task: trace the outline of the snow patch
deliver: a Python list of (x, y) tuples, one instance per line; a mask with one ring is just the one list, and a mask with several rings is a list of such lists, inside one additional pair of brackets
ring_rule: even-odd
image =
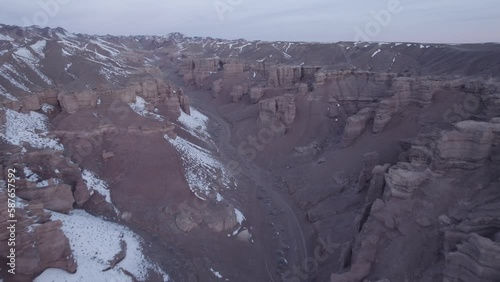
[(106, 202), (112, 204), (110, 193), (108, 186), (106, 182), (98, 178), (98, 177), (95, 173), (85, 169), (82, 173), (82, 177), (84, 181), (87, 186), (91, 191), (91, 196), (95, 190), (96, 191), (100, 194), (105, 197)]
[(178, 119), (178, 121), (182, 126), (186, 130), (193, 135), (203, 140), (208, 141), (210, 136), (207, 130), (208, 117), (204, 115), (200, 112), (194, 108), (191, 108), (191, 112), (189, 116), (181, 110), (181, 115)]
[(241, 225), (242, 225), (243, 221), (246, 220), (246, 219), (242, 212), (239, 210), (235, 208), (235, 211), (238, 223)]
[(19, 74), (10, 64), (5, 64), (1, 66), (0, 67), (0, 76), (4, 77), (7, 80), (14, 86), (26, 92), (30, 91), (28, 87), (14, 78), (12, 75), (14, 75), (20, 78), (23, 78), (23, 75)]
[(138, 96), (136, 98), (136, 102), (134, 103), (129, 103), (129, 104), (133, 111), (140, 115), (144, 117), (150, 117), (155, 119), (159, 121), (164, 121), (165, 119), (161, 116), (157, 114), (153, 113), (150, 112), (146, 110), (146, 103), (147, 103), (142, 97)]
[(31, 170), (29, 167), (24, 167), (23, 173), (24, 172), (26, 179), (27, 180), (33, 182), (37, 182), (40, 178), (37, 174), (32, 171)]
[[(224, 277), (222, 276), (220, 272), (217, 271), (212, 268), (210, 268), (210, 270), (214, 275), (215, 276), (220, 279), (224, 279)], [(224, 280), (228, 281), (228, 279), (226, 279)]]
[[(49, 85), (52, 85), (52, 81), (39, 70), (38, 66), (39, 58), (38, 58), (30, 51), (26, 48), (21, 48), (14, 52), (15, 58), (18, 62), (22, 62), (23, 63), (33, 70), (45, 83)], [(24, 79), (29, 81), (27, 78)], [(42, 55), (44, 56), (43, 53), (42, 51)]]
[(45, 113), (49, 114), (53, 112), (54, 110), (55, 112), (55, 107), (52, 105), (45, 103), (42, 106), (42, 111)]
[(45, 55), (43, 51), (45, 49), (46, 45), (46, 41), (44, 40), (39, 40), (41, 41), (37, 41), (35, 44), (31, 45), (31, 47), (41, 58), (45, 58)]
[(0, 41), (13, 41), (13, 39), (11, 37), (1, 34), (0, 35)]
[(199, 198), (203, 200), (213, 192), (219, 190), (221, 188), (229, 189), (237, 184), (232, 180), (222, 164), (213, 156), (211, 152), (188, 141), (180, 137), (173, 139), (165, 135), (164, 137), (169, 143), (175, 147), (180, 154), (182, 159), (185, 171), (185, 176), (191, 191)]
[(373, 53), (371, 57), (373, 58), (375, 56), (382, 51), (379, 49)]
[(47, 137), (48, 131), (48, 119), (45, 115), (38, 113), (32, 111), (26, 114), (20, 113), (10, 109), (5, 109), (7, 122), (3, 126), (4, 131), (0, 133), (0, 138), (14, 145), (21, 146), (23, 142), (29, 143), (32, 147), (39, 148), (48, 148), (56, 150), (62, 150), (65, 148), (58, 141), (57, 139), (51, 139)]
[[(143, 249), (141, 245), (144, 241), (139, 236), (126, 227), (93, 216), (82, 210), (74, 210), (68, 215), (56, 213), (52, 213), (52, 220), (61, 220), (63, 223), (62, 230), (68, 238), (73, 252), (74, 257), (79, 267), (74, 275), (58, 269), (48, 269), (35, 279), (34, 282), (51, 281), (63, 281), (70, 282), (93, 281), (133, 281), (121, 269), (128, 271), (139, 281), (146, 281), (148, 278), (148, 272), (153, 271), (162, 276), (164, 281), (169, 281), (169, 277), (159, 266), (148, 259), (143, 253)], [(109, 262), (121, 249), (120, 243), (122, 240), (126, 242), (127, 248), (127, 252), (124, 260), (117, 264), (115, 268), (104, 272), (102, 270), (109, 266)]]
[(19, 100), (14, 96), (7, 92), (5, 88), (3, 88), (0, 84), (0, 95), (10, 100), (17, 101)]

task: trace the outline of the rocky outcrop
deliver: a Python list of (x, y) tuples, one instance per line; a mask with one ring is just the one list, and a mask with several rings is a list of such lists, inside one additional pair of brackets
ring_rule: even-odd
[(456, 250), (447, 253), (445, 261), (444, 280), (446, 282), (461, 282), (476, 281), (480, 282), (493, 281), (500, 281), (500, 255), (500, 243), (492, 241), (493, 240), (481, 236), (477, 234), (471, 234), (463, 241), (456, 245)]
[(436, 143), (436, 149), (433, 158), (433, 169), (441, 170), (457, 168), (462, 169), (474, 169), (480, 167), (489, 158), (494, 140), (495, 134), (489, 129), (490, 125), (483, 123), (472, 122), (460, 123), (456, 125), (457, 130), (449, 131), (443, 131)]
[(388, 173), (385, 174), (386, 190), (386, 198), (390, 197), (394, 197), (403, 199), (407, 199), (411, 198), (413, 191), (429, 179), (430, 173), (427, 168), (417, 167), (411, 164), (407, 163), (399, 163), (389, 169)]
[(255, 104), (259, 102), (260, 100), (264, 95), (264, 89), (260, 87), (252, 87), (250, 90), (250, 98), (252, 103)]
[(212, 94), (214, 98), (217, 98), (220, 94), (222, 90), (223, 83), (223, 79), (218, 79), (213, 82), (212, 90)]
[(376, 165), (372, 171), (372, 177), (370, 181), (368, 190), (365, 199), (365, 204), (371, 205), (375, 200), (383, 197), (385, 185), (386, 185), (385, 179), (385, 175), (388, 171), (391, 165), (389, 163), (384, 165)]
[(51, 105), (57, 105), (58, 103), (58, 98), (59, 90), (55, 88), (51, 88), (53, 89), (45, 89), (38, 91), (35, 92), (35, 94), (41, 98), (43, 102)]
[(213, 232), (226, 232), (234, 230), (239, 225), (235, 211), (234, 206), (230, 204), (226, 205), (209, 205), (208, 209), (200, 210), (191, 208), (185, 206), (181, 207), (176, 216), (175, 219), (176, 226), (182, 231), (188, 233), (204, 222)]
[(259, 124), (264, 127), (275, 128), (280, 128), (279, 134), (284, 134), (285, 132), (281, 129), (285, 129), (290, 127), (295, 119), (296, 113), (295, 96), (290, 94), (286, 94), (286, 95), (260, 101), (259, 104)]
[(407, 105), (415, 104), (422, 107), (427, 106), (430, 104), (436, 92), (440, 89), (444, 87), (445, 83), (443, 80), (437, 78), (425, 77), (411, 78), (413, 77), (397, 77), (392, 80), (392, 86), (390, 91), (393, 95), (392, 97), (385, 99), (378, 103), (374, 120), (373, 132), (378, 133), (382, 131), (390, 121), (393, 115), (402, 111)]
[(30, 201), (41, 201), (46, 209), (57, 212), (64, 213), (69, 213), (73, 208), (73, 204), (75, 200), (72, 193), (71, 186), (67, 185), (58, 185), (54, 186), (45, 187), (37, 188), (33, 188), (17, 189), (17, 196), (23, 199)]
[[(179, 94), (179, 101), (180, 107), (185, 114), (189, 115), (191, 114), (190, 99), (189, 97), (183, 94), (183, 92), (182, 91), (180, 96)], [(172, 109), (171, 110), (172, 112)]]
[(445, 83), (443, 80), (437, 78), (427, 77), (398, 77), (393, 80), (391, 91), (392, 91), (394, 95), (394, 99), (397, 99), (398, 103), (403, 106), (408, 104), (414, 103), (420, 106), (426, 106), (430, 104), (437, 90), (443, 87)]
[(108, 152), (104, 150), (101, 156), (103, 160), (106, 160), (114, 157), (115, 156), (114, 152), (108, 151), (110, 152)]
[(380, 157), (378, 153), (379, 152), (372, 152), (365, 154), (363, 157), (363, 167), (358, 177), (358, 184), (357, 191), (358, 193), (364, 190), (368, 185), (372, 179), (373, 175), (373, 171), (375, 167), (379, 162)]
[(242, 74), (244, 71), (245, 67), (245, 63), (243, 61), (235, 60), (231, 60), (227, 59), (222, 62), (223, 66), (224, 75), (233, 75)]
[[(60, 229), (62, 225), (61, 221), (49, 221), (51, 215), (44, 211), (44, 207), (41, 202), (33, 201), (28, 203), (22, 203), (20, 207), (16, 208), (16, 217), (17, 221), (16, 226), (16, 262), (17, 264), (15, 277), (3, 277), (8, 281), (31, 281), (38, 274), (49, 268), (58, 268), (72, 273), (76, 272), (76, 263), (73, 257), (68, 239)], [(10, 236), (7, 220), (0, 223), (0, 249), (1, 261), (5, 264), (7, 263), (5, 258), (10, 254), (9, 246), (6, 242)], [(8, 218), (7, 205), (3, 205), (0, 209), (0, 218)], [(4, 191), (0, 191), (0, 201), (7, 203), (7, 198)]]
[(357, 138), (361, 135), (365, 128), (369, 120), (373, 118), (374, 114), (373, 109), (369, 108), (364, 108), (354, 115), (348, 118), (342, 137), (342, 146), (348, 146), (354, 143)]
[(60, 104), (64, 111), (70, 114), (74, 114), (81, 108), (95, 108), (97, 104), (98, 98), (97, 94), (93, 91), (87, 90), (79, 92), (60, 92), (58, 95), (58, 100)]
[(272, 67), (269, 71), (269, 79), (268, 84), (273, 87), (293, 87), (297, 83), (301, 81), (302, 75), (302, 66), (278, 66), (276, 67)]
[(400, 107), (399, 107), (396, 99), (388, 99), (380, 102), (377, 107), (374, 119), (373, 129), (373, 133), (379, 133), (383, 131), (387, 125), (391, 120), (393, 115)]
[(75, 188), (75, 190), (73, 194), (75, 199), (75, 201), (78, 207), (83, 207), (86, 202), (90, 199), (91, 195), (91, 191), (85, 183), (83, 179), (80, 179), (77, 184)]
[(243, 87), (241, 86), (235, 86), (233, 89), (232, 93), (231, 91), (231, 99), (233, 103), (237, 103), (240, 102), (244, 94)]
[(309, 92), (309, 88), (307, 84), (305, 83), (297, 83), (295, 87), (296, 87), (298, 94), (298, 95), (302, 95), (302, 96), (307, 94)]
[(236, 213), (233, 205), (230, 204), (226, 206), (218, 209), (209, 213), (204, 217), (204, 221), (211, 230), (215, 232), (223, 232), (232, 231), (238, 224)]
[(66, 113), (73, 114), (77, 112), (79, 108), (95, 108), (100, 100), (109, 98), (116, 99), (126, 103), (132, 103), (136, 101), (136, 97), (139, 96), (145, 99), (150, 107), (153, 108), (160, 103), (166, 105), (169, 113), (176, 117), (180, 116), (182, 110), (189, 114), (189, 98), (185, 96), (182, 89), (174, 86), (160, 79), (147, 79), (142, 81), (136, 81), (132, 82), (126, 87), (119, 89), (98, 88), (91, 90), (86, 90), (79, 92), (60, 92), (58, 95), (58, 101), (62, 108)]
[(42, 106), (43, 102), (43, 101), (42, 97), (36, 94), (30, 94), (32, 95), (27, 95), (21, 98), (22, 109), (25, 111), (33, 111), (40, 110)]
[(487, 187), (475, 192), (475, 196), (471, 200), (472, 204), (465, 206), (469, 208), (458, 207), (452, 211), (453, 223), (451, 220), (443, 227), (444, 235), (444, 252), (445, 256), (444, 281), (455, 281), (459, 282), (474, 281), (500, 281), (500, 233), (500, 210), (497, 208), (500, 200), (500, 194), (498, 188), (498, 181)]

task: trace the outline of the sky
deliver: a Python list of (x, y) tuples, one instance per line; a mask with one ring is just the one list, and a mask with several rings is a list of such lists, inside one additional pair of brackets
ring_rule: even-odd
[(21, 1), (17, 0), (0, 0), (0, 23), (25, 26), (34, 25), (56, 27), (62, 27), (71, 32), (91, 34), (136, 35), (163, 35), (173, 32), (180, 32), (189, 36), (210, 36), (215, 38), (281, 41), (317, 41), (322, 42), (361, 41), (444, 43), (500, 42), (500, 0), (494, 0), (240, 0), (43, 0)]

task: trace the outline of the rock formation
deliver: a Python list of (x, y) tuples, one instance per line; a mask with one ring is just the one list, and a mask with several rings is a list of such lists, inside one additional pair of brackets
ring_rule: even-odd
[(287, 95), (276, 97), (277, 98), (266, 99), (259, 102), (259, 123), (262, 127), (275, 128), (279, 128), (276, 133), (280, 135), (285, 134), (284, 129), (289, 128), (292, 124), (294, 120), (296, 115), (295, 96), (291, 94), (285, 94)]
[(442, 132), (440, 137), (437, 141), (435, 154), (433, 158), (433, 168), (439, 170), (455, 168), (468, 169), (474, 169), (480, 167), (489, 157), (494, 140), (495, 135), (490, 131), (488, 127), (478, 127), (478, 124), (474, 122), (460, 123), (456, 126), (457, 130)]
[(408, 163), (398, 163), (397, 165), (390, 168), (388, 172), (385, 176), (385, 181), (387, 186), (386, 191), (386, 197), (395, 197), (405, 199), (409, 199), (412, 195), (413, 191), (429, 179), (430, 175), (426, 168), (419, 168), (412, 165)]
[(80, 108), (93, 108), (97, 106), (98, 97), (95, 92), (87, 90), (79, 92), (69, 92), (71, 93), (63, 92), (58, 93), (58, 99), (61, 106), (67, 113), (72, 114), (76, 113)]
[(260, 87), (252, 87), (250, 90), (250, 96), (251, 102), (255, 104), (259, 102), (260, 100), (264, 95), (264, 89), (263, 89)]
[(73, 204), (75, 200), (72, 193), (70, 185), (57, 185), (55, 186), (44, 187), (38, 188), (33, 188), (17, 189), (17, 195), (21, 198), (30, 201), (39, 201), (43, 203), (45, 208), (49, 210), (58, 212), (63, 213), (69, 213), (73, 208)]
[(342, 142), (343, 146), (348, 146), (354, 143), (357, 138), (361, 135), (365, 128), (369, 120), (373, 118), (374, 113), (371, 108), (364, 108), (354, 115), (348, 118), (342, 137)]
[(235, 86), (233, 89), (232, 93), (231, 91), (231, 99), (233, 103), (238, 103), (242, 98), (244, 94), (243, 87), (241, 86)]
[(218, 97), (220, 94), (222, 90), (223, 83), (223, 79), (218, 79), (213, 82), (212, 90), (212, 94), (214, 98)]
[(370, 152), (372, 153), (368, 153), (363, 156), (363, 168), (360, 173), (358, 179), (358, 184), (357, 191), (358, 193), (364, 190), (370, 182), (373, 176), (373, 171), (375, 167), (379, 162), (380, 157), (378, 153), (379, 152)]
[[(17, 233), (16, 240), (16, 264), (23, 267), (16, 267), (16, 281), (30, 281), (32, 278), (48, 268), (58, 268), (72, 273), (76, 272), (76, 263), (73, 257), (68, 239), (61, 230), (62, 223), (59, 221), (49, 221), (50, 215), (45, 213), (43, 203), (36, 201), (31, 201), (16, 209), (16, 229)], [(0, 223), (0, 253), (3, 263), (10, 252), (7, 242), (9, 235), (8, 224), (6, 220)], [(7, 205), (3, 205), (0, 209), (0, 214), (1, 218), (8, 218)], [(0, 200), (7, 204), (7, 197), (5, 191), (0, 191)]]
[(270, 69), (269, 72), (269, 80), (268, 84), (273, 87), (293, 87), (297, 83), (301, 81), (302, 75), (302, 68), (299, 66), (278, 66)]

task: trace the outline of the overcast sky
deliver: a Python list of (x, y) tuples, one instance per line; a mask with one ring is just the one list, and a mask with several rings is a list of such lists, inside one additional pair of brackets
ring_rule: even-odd
[[(53, 27), (60, 26), (72, 32), (94, 34), (129, 35), (133, 34), (162, 35), (172, 32), (180, 32), (190, 36), (208, 36), (232, 39), (238, 38), (267, 40), (300, 41), (320, 41), (324, 42), (351, 41), (367, 38), (371, 41), (413, 42), (440, 42), (449, 43), (472, 42), (500, 42), (500, 0), (494, 0), (242, 0), (47, 0), (0, 0), (0, 22), (5, 24), (20, 25), (29, 25), (34, 24)], [(374, 14), (380, 15), (378, 22)]]

